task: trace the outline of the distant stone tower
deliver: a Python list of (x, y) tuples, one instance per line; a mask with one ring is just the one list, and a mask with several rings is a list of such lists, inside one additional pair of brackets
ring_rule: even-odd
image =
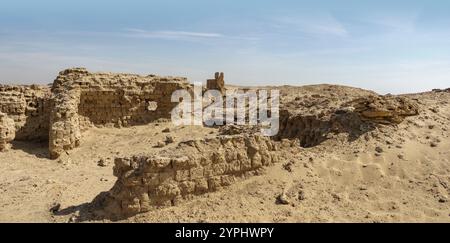
[(219, 90), (223, 95), (225, 94), (225, 90), (224, 73), (222, 72), (216, 72), (215, 74), (215, 78), (213, 79), (208, 79), (207, 82), (207, 88), (208, 90), (212, 89)]

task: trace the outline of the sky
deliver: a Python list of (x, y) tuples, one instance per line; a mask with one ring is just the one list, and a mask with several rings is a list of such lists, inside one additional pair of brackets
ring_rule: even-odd
[(409, 93), (450, 87), (450, 1), (444, 0), (423, 1), (349, 0), (318, 0), (314, 1), (262, 0), (149, 0), (145, 1), (87, 0), (66, 1), (62, 0), (2, 0), (0, 6), (0, 83), (17, 84), (52, 83), (59, 71), (71, 67), (85, 67), (91, 71), (103, 71), (182, 76), (188, 77), (190, 82), (203, 82), (217, 71), (224, 71), (226, 83), (242, 85), (300, 85), (326, 83), (348, 85), (374, 90), (380, 93)]

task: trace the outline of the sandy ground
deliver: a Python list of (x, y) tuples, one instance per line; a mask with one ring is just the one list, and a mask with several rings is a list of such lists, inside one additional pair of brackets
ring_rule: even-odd
[[(428, 93), (407, 95), (418, 100), (421, 110), (420, 116), (410, 117), (398, 126), (383, 126), (350, 142), (344, 134), (336, 135), (314, 148), (302, 148), (290, 140), (281, 142), (281, 162), (266, 169), (263, 175), (248, 178), (220, 191), (200, 196), (176, 206), (153, 211), (128, 218), (125, 222), (450, 222), (450, 93)], [(95, 128), (83, 133), (83, 145), (57, 160), (48, 160), (47, 143), (14, 142), (12, 150), (0, 154), (0, 222), (68, 222), (82, 212), (83, 207), (101, 192), (109, 190), (115, 182), (112, 172), (113, 163), (112, 158), (119, 155), (133, 155), (141, 152), (158, 151), (154, 146), (168, 135), (174, 136), (175, 143), (165, 146), (175, 146), (176, 142), (197, 137), (214, 136), (218, 131), (212, 128), (192, 127), (173, 127), (169, 122), (121, 129), (107, 128)], [(284, 192), (288, 204), (277, 203), (277, 197)], [(51, 213), (49, 209), (60, 203), (60, 213)], [(170, 133), (161, 132), (167, 127), (171, 129)], [(102, 158), (105, 165), (98, 166)]]

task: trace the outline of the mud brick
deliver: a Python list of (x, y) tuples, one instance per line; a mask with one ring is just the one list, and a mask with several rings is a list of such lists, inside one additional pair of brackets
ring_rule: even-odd
[(241, 166), (241, 171), (243, 171), (250, 170), (252, 167), (252, 161), (248, 159), (246, 159), (241, 161), (240, 160)]
[(204, 169), (204, 177), (206, 178), (214, 176), (214, 171), (212, 165), (208, 165), (203, 167)]
[(172, 159), (171, 160), (172, 165), (175, 170), (188, 169), (192, 166), (191, 165), (190, 159), (186, 156), (181, 157)]
[(236, 160), (234, 161), (232, 161), (227, 164), (227, 168), (226, 173), (236, 173), (241, 171), (241, 166), (240, 161)]
[(212, 177), (208, 179), (208, 187), (210, 191), (215, 191), (220, 189), (221, 188), (221, 184), (222, 182), (220, 177), (218, 176), (214, 177)]
[(162, 183), (169, 180), (174, 180), (175, 178), (175, 171), (171, 170), (167, 171), (164, 171), (159, 173), (159, 182)]
[(204, 176), (204, 168), (200, 166), (196, 167), (195, 167), (190, 170), (190, 177), (191, 181), (192, 179), (196, 179), (203, 178)]
[(156, 196), (158, 197), (165, 198), (169, 198), (171, 199), (181, 194), (180, 187), (179, 189), (178, 184), (172, 183), (164, 183), (166, 184), (162, 184), (156, 188)]
[(255, 169), (258, 168), (262, 167), (263, 165), (262, 159), (260, 154), (258, 153), (256, 153), (251, 159), (251, 168)]
[(199, 179), (195, 180), (195, 193), (198, 194), (204, 193), (208, 191), (208, 181), (205, 179)]
[(122, 209), (124, 212), (124, 214), (129, 215), (136, 214), (140, 212), (140, 202), (138, 198), (133, 198), (135, 199), (127, 200), (123, 200), (121, 204)]
[(196, 187), (196, 183), (193, 181), (186, 181), (179, 183), (179, 187), (182, 195), (186, 195), (189, 194), (194, 193)]
[(153, 187), (159, 184), (159, 173), (145, 173), (143, 179), (143, 184), (149, 186), (149, 187)]
[(175, 180), (178, 181), (185, 181), (190, 179), (190, 170), (176, 170), (175, 173)]
[(213, 172), (212, 170), (213, 175), (221, 175), (225, 173), (227, 169), (227, 166), (229, 166), (225, 163), (221, 163), (219, 164), (213, 164), (212, 167)]
[(231, 175), (223, 175), (225, 176), (221, 176), (221, 186), (228, 186), (234, 183), (235, 181), (235, 177)]

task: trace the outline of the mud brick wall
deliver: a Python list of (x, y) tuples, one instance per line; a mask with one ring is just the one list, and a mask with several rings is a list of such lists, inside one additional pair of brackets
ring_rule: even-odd
[(177, 104), (171, 102), (171, 94), (177, 89), (192, 89), (186, 78), (176, 77), (161, 77), (153, 75), (143, 76), (128, 74), (106, 73), (91, 73), (83, 68), (76, 68), (62, 71), (53, 83), (52, 91), (53, 97), (53, 104), (50, 117), (49, 148), (51, 157), (56, 158), (65, 151), (78, 146), (81, 141), (81, 132), (93, 126), (111, 126), (118, 127), (145, 124), (161, 118), (170, 118), (172, 109)]
[(149, 123), (160, 118), (170, 118), (170, 112), (176, 104), (171, 102), (170, 98), (173, 91), (183, 88), (176, 82), (172, 83), (156, 83), (154, 88), (150, 91), (138, 92), (135, 90), (123, 90), (122, 88), (105, 90), (82, 90), (78, 107), (80, 118), (83, 122), (82, 127), (88, 127), (93, 125), (100, 126), (111, 126), (118, 127), (145, 124)]
[[(349, 139), (354, 139), (366, 132), (374, 129), (378, 124), (392, 125), (399, 124), (407, 117), (419, 114), (419, 110), (417, 105), (414, 101), (404, 97), (382, 96), (371, 95), (366, 97), (358, 98), (342, 104), (338, 107), (334, 107), (326, 112), (317, 113), (303, 110), (304, 113), (292, 112), (288, 109), (282, 109), (280, 112), (280, 125), (279, 132), (274, 139), (281, 139), (285, 138), (292, 139), (299, 139), (301, 147), (313, 147), (328, 139), (330, 134), (345, 133), (350, 134)], [(310, 100), (308, 106), (312, 107), (324, 104), (324, 97), (320, 97), (315, 100), (313, 96)], [(314, 109), (316, 111), (323, 109)]]
[(11, 145), (10, 146), (10, 142), (14, 139), (15, 135), (15, 127), (14, 120), (8, 117), (7, 114), (0, 112), (0, 151), (5, 151), (9, 149)]
[(49, 122), (50, 98), (50, 88), (46, 86), (30, 85), (31, 86), (19, 85), (0, 85), (0, 112), (7, 114), (10, 118), (14, 120), (15, 134), (15, 139), (20, 140), (48, 140)]
[(105, 194), (101, 194), (96, 200), (110, 217), (120, 218), (148, 211), (158, 207), (175, 205), (184, 200), (192, 198), (193, 196), (215, 191), (232, 184), (238, 179), (257, 174), (262, 167), (278, 162), (277, 149), (276, 144), (267, 137), (255, 135), (238, 135), (234, 136), (222, 136), (210, 139), (196, 140), (180, 143), (176, 150), (165, 151), (155, 155), (142, 155), (115, 159), (114, 175), (118, 178), (112, 189)]

